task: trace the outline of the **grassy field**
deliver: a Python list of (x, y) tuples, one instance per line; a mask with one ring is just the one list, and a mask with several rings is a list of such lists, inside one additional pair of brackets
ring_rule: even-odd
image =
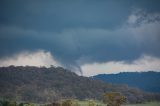
[[(77, 100), (71, 100), (71, 104), (66, 106), (106, 106), (108, 105), (106, 104), (105, 104), (99, 101), (89, 100), (85, 100), (81, 101)], [(48, 104), (44, 104), (30, 103), (25, 103), (22, 105), (20, 105), (21, 103), (11, 101), (8, 103), (10, 104), (4, 105), (3, 104), (1, 101), (0, 106), (1, 106), (53, 106), (52, 103), (51, 104), (51, 105), (50, 104), (50, 103)], [(131, 104), (121, 105), (124, 106), (160, 106), (160, 102), (147, 102), (149, 103), (137, 104)], [(66, 105), (63, 105), (64, 101), (63, 100), (61, 101), (57, 102), (63, 106), (64, 106)], [(14, 104), (16, 103), (16, 105)]]
[[(96, 101), (96, 102), (91, 100), (87, 100), (85, 101), (74, 101), (74, 103), (77, 103), (81, 106), (89, 106), (89, 104), (94, 103), (95, 105), (96, 106), (106, 106), (106, 104), (101, 103), (103, 102)], [(133, 104), (121, 105), (124, 106), (160, 106), (160, 102), (148, 102), (150, 103), (138, 104)]]
[[(77, 102), (73, 102), (75, 103), (71, 105), (74, 106), (106, 106), (108, 105), (98, 102), (94, 103), (94, 105), (89, 105), (89, 102), (87, 101), (79, 101)], [(139, 104), (135, 104), (121, 105), (124, 106), (160, 106), (160, 102), (149, 102), (151, 103)], [(33, 104), (35, 105), (23, 105), (26, 106), (47, 106), (45, 105)], [(78, 103), (78, 104), (77, 105), (77, 103)]]
[(73, 104), (76, 104), (77, 103), (81, 106), (89, 106), (90, 103), (90, 105), (91, 106), (91, 104), (94, 104), (95, 106), (99, 105), (97, 106), (106, 106), (106, 104), (104, 104), (98, 101), (86, 100), (84, 101), (74, 101)]
[(160, 106), (160, 102), (148, 102), (150, 103), (140, 104), (136, 104), (126, 105), (122, 105), (125, 106)]
[[(138, 104), (132, 104), (122, 105), (125, 106), (160, 106), (160, 102), (148, 102), (150, 103)], [(81, 106), (89, 106), (89, 101), (85, 100), (87, 101), (78, 101), (78, 104)], [(95, 106), (105, 106), (107, 105), (100, 102), (96, 101), (98, 102), (94, 102)], [(74, 101), (74, 103), (75, 103), (75, 102)], [(91, 103), (92, 103), (92, 102), (91, 101)]]

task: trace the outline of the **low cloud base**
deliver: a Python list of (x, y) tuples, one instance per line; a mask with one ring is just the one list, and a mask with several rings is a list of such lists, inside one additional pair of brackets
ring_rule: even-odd
[(97, 62), (90, 64), (85, 64), (81, 66), (82, 72), (83, 72), (83, 76), (93, 76), (99, 74), (107, 74), (123, 72), (133, 72), (137, 71), (138, 72), (149, 71), (153, 70), (154, 71), (160, 71), (160, 58), (153, 57), (153, 56), (144, 55), (139, 58), (129, 63), (124, 61), (112, 61), (101, 63), (97, 63)]

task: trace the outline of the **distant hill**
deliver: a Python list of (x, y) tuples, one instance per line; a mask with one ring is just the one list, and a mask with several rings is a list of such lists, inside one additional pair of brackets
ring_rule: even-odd
[(23, 66), (17, 67), (12, 66), (8, 67), (1, 67), (0, 70), (0, 98), (17, 101), (24, 101), (41, 103), (52, 102), (56, 100), (72, 98), (83, 99), (89, 98), (102, 100), (102, 95), (106, 92), (112, 91), (115, 92), (120, 92), (127, 97), (129, 102), (132, 103), (136, 103), (148, 101), (153, 100), (160, 100), (160, 96), (159, 94), (147, 93), (135, 88), (129, 88), (128, 86), (124, 85), (114, 85), (90, 78), (79, 76), (74, 73), (60, 67), (57, 68), (53, 67), (49, 68), (41, 67), (42, 68), (34, 67), (21, 67)]
[(98, 79), (104, 81), (108, 83), (121, 84), (126, 84), (130, 87), (136, 87), (145, 91), (152, 92), (159, 92), (160, 94), (160, 72), (156, 72), (151, 71), (147, 72), (122, 72), (118, 74), (100, 74), (92, 77), (95, 79)]

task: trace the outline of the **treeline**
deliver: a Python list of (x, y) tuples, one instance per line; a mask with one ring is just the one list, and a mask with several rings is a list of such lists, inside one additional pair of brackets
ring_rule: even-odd
[[(30, 103), (28, 102), (24, 102), (18, 103), (20, 102), (6, 101), (2, 101), (1, 99), (0, 104), (0, 106), (83, 106), (83, 105), (80, 104), (78, 100), (66, 100), (49, 103), (43, 104)], [(103, 106), (101, 104), (97, 104), (95, 101), (91, 100), (88, 100), (84, 102), (87, 102), (87, 105), (84, 106), (101, 106)]]
[(131, 88), (126, 85), (115, 85), (103, 82), (104, 81), (96, 80), (90, 78), (79, 76), (74, 73), (67, 70), (61, 67), (52, 67), (48, 68), (44, 67), (28, 67), (30, 66), (25, 67), (19, 66), (20, 67), (11, 66), (9, 67), (1, 67), (0, 70), (0, 97), (10, 100), (15, 101), (23, 101), (41, 103), (48, 103), (53, 101), (57, 101), (63, 99), (76, 99), (83, 100), (87, 98), (89, 99), (93, 99), (102, 100), (103, 96), (102, 95), (106, 92), (119, 92), (126, 96), (129, 103), (140, 103), (148, 101), (156, 100), (159, 101), (160, 99), (160, 94), (148, 93), (147, 93), (135, 88)]
[(55, 101), (51, 103), (42, 104), (38, 104), (26, 102), (17, 102), (2, 100), (0, 100), (0, 106), (100, 106), (104, 105), (111, 106), (119, 106), (125, 103), (126, 103), (126, 97), (117, 92), (108, 92), (110, 93), (105, 93), (103, 96), (103, 103), (101, 102), (97, 102), (93, 100), (85, 100), (85, 104), (83, 103), (78, 103), (83, 101), (75, 100), (70, 100), (72, 99), (68, 100), (70, 99), (67, 100)]

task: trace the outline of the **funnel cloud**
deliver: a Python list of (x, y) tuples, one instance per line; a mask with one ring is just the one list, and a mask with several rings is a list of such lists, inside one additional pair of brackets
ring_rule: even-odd
[[(90, 1), (83, 0), (79, 1), (72, 0), (66, 1), (64, 0), (60, 1), (54, 0), (56, 1), (30, 0), (25, 1), (17, 0), (13, 1), (5, 0), (0, 1), (0, 66), (17, 65), (25, 65), (44, 66), (49, 67), (50, 65), (61, 66), (80, 74), (88, 76), (100, 73), (114, 73), (122, 71), (145, 71), (151, 70), (160, 71), (159, 63), (160, 53), (160, 9), (158, 0), (127, 0), (129, 1), (123, 0), (119, 1), (115, 0), (99, 1), (94, 0)], [(113, 67), (121, 67), (119, 66), (128, 67), (123, 69)], [(105, 68), (111, 65), (109, 70)], [(146, 58), (152, 58), (147, 61)], [(138, 60), (144, 60), (142, 63)], [(143, 64), (149, 65), (149, 67), (147, 67)], [(151, 65), (149, 64), (151, 60)]]

